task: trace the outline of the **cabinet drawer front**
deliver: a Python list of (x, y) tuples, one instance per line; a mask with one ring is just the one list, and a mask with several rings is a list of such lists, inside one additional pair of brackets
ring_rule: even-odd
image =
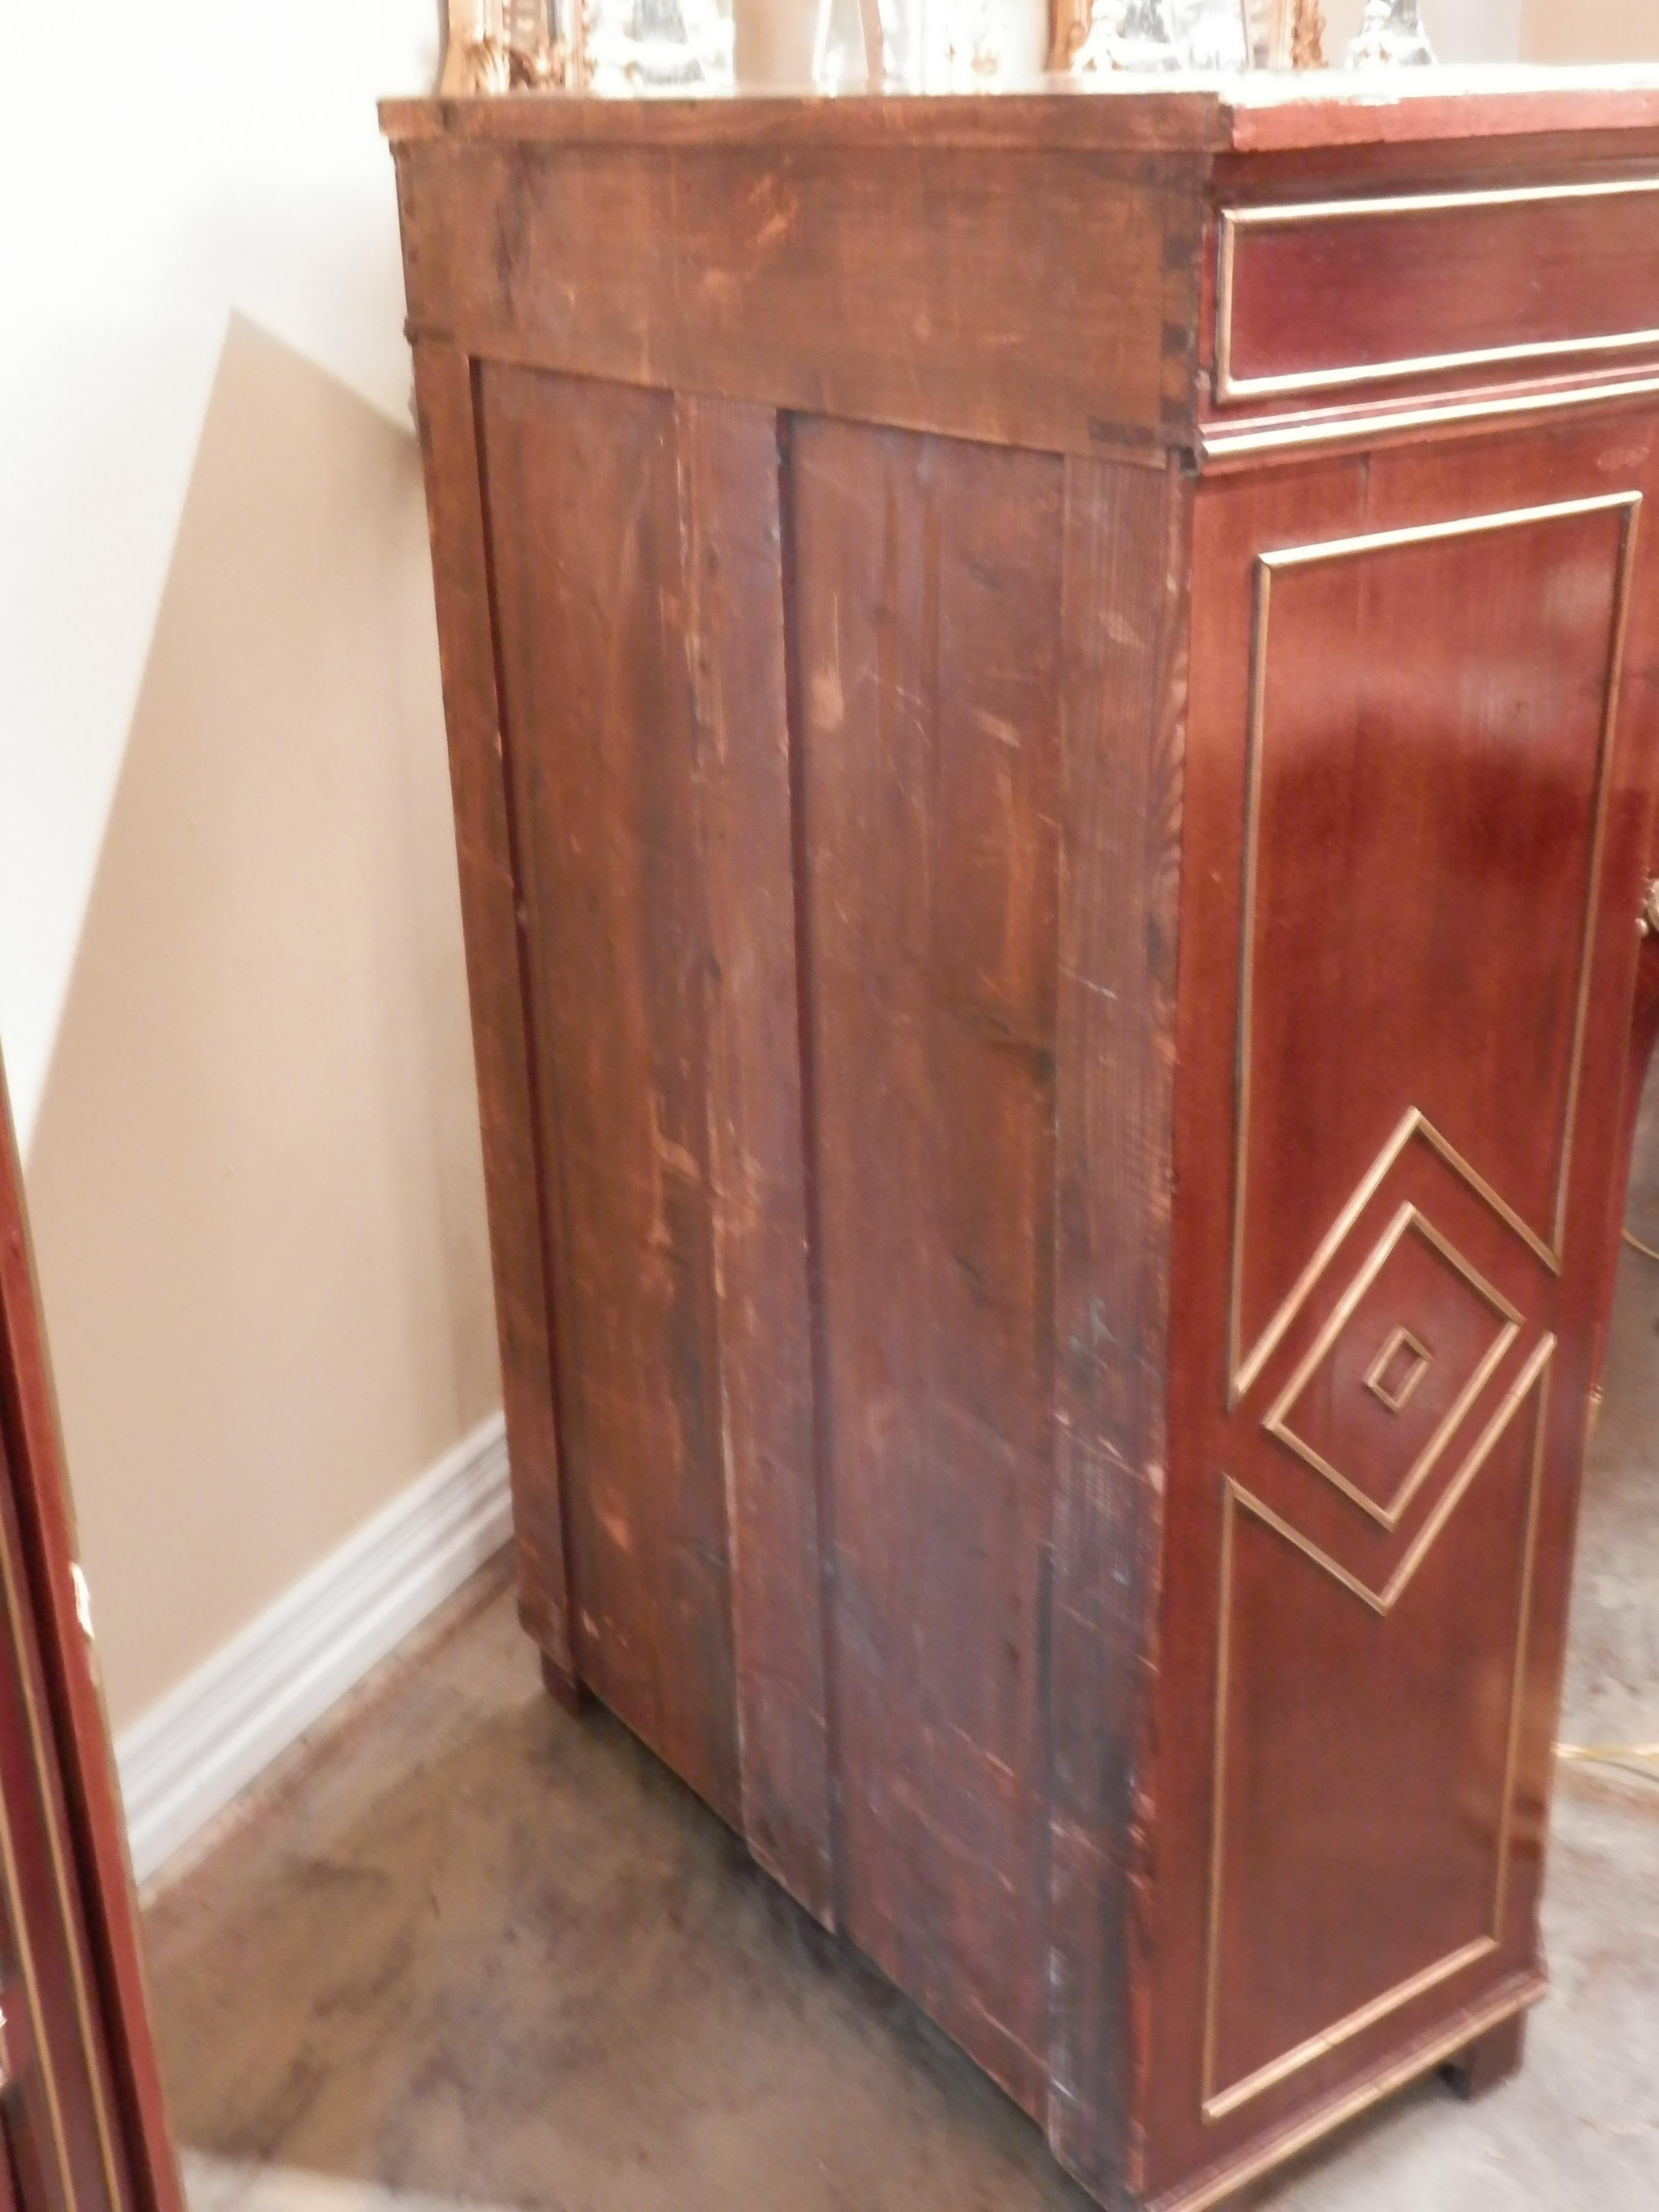
[(1659, 351), (1659, 177), (1609, 182), (1224, 210), (1220, 221), (1215, 394), (1218, 404), (1427, 378), (1528, 367), (1542, 374)]

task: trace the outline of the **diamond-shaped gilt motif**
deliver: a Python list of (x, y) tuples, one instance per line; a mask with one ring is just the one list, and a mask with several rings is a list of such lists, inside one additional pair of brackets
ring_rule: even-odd
[(1267, 1431), (1386, 1528), (1394, 1530), (1520, 1331), (1521, 1315), (1413, 1204), (1401, 1205), (1266, 1415)]
[(1364, 1377), (1364, 1384), (1392, 1413), (1400, 1413), (1431, 1364), (1434, 1355), (1403, 1324), (1392, 1330)]

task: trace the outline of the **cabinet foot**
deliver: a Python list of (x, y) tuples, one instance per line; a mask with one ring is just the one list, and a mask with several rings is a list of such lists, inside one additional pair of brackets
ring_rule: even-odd
[(580, 1717), (586, 1703), (587, 1692), (579, 1678), (565, 1671), (545, 1650), (539, 1653), (541, 1671), (545, 1687), (556, 1702), (572, 1716)]
[(1517, 2072), (1522, 2063), (1527, 2014), (1519, 2011), (1480, 2035), (1441, 2069), (1442, 2076), (1458, 2096), (1467, 2101), (1481, 2097)]

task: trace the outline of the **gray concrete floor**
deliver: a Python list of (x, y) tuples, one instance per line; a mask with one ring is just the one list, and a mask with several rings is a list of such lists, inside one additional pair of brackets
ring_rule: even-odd
[[(162, 2048), (197, 2212), (374, 2212), (387, 2196), (561, 2212), (1032, 2212), (1087, 2203), (1052, 2165), (1037, 2130), (876, 1973), (819, 1933), (748, 1861), (723, 1826), (602, 1711), (574, 1724), (545, 1698), (499, 1566), (485, 1571), (417, 1648), (400, 1656), (151, 1904), (146, 1923)], [(1525, 2072), (1478, 2106), (1463, 2107), (1432, 2082), (1402, 2095), (1242, 2201), (1275, 2212), (1656, 2212), (1659, 2205), (1659, 1781), (1609, 1768), (1566, 1767), (1557, 1795), (1546, 1917), (1554, 1995), (1533, 2015)], [(1659, 1739), (1659, 1266), (1626, 1253), (1603, 1413), (1588, 1476), (1564, 1735), (1583, 1744)], [(1659, 1125), (1645, 1140), (1632, 1224), (1659, 1246)]]

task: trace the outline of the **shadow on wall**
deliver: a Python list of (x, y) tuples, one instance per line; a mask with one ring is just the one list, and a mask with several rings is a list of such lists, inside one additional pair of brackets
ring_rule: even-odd
[(478, 1141), (419, 457), (414, 439), (304, 358), (233, 316), (218, 367), (27, 1167), (36, 1244), (106, 1682), (118, 1727), (137, 1715), (431, 1464), (499, 1402)]

